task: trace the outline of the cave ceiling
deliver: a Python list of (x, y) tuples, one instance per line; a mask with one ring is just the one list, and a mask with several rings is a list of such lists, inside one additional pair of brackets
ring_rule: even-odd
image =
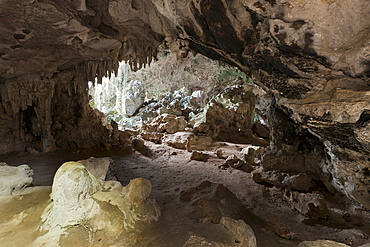
[(31, 75), (41, 78), (55, 78), (60, 72), (80, 70), (88, 81), (115, 71), (120, 60), (129, 61), (134, 69), (149, 63), (156, 55), (158, 46), (165, 42), (180, 56), (186, 56), (187, 52), (193, 51), (237, 66), (274, 97), (274, 102), (297, 124), (322, 141), (328, 160), (320, 169), (329, 174), (335, 186), (370, 208), (370, 181), (368, 177), (370, 145), (370, 123), (370, 100), (368, 96), (370, 91), (370, 2), (362, 0), (170, 0), (82, 0), (60, 1), (42, 0), (38, 1), (2, 0), (0, 4), (0, 82), (4, 84)]

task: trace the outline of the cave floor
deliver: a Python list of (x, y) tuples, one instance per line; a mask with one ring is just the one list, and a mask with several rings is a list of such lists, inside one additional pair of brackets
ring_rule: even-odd
[[(44, 204), (51, 187), (43, 187), (52, 185), (53, 177), (58, 167), (66, 161), (86, 159), (92, 156), (97, 157), (103, 157), (108, 156), (115, 160), (117, 167), (117, 176), (124, 187), (132, 179), (140, 177), (150, 180), (153, 186), (153, 194), (161, 209), (162, 214), (158, 222), (154, 223), (151, 229), (144, 233), (150, 241), (150, 246), (166, 246), (170, 247), (183, 246), (191, 234), (199, 236), (211, 241), (222, 242), (222, 234), (218, 233), (215, 224), (208, 222), (200, 223), (189, 218), (190, 209), (186, 203), (179, 200), (180, 192), (196, 186), (205, 181), (222, 184), (234, 193), (248, 210), (247, 214), (243, 216), (247, 224), (251, 226), (255, 233), (258, 246), (262, 247), (295, 246), (302, 240), (328, 239), (356, 246), (369, 242), (369, 212), (359, 207), (357, 209), (362, 217), (358, 229), (352, 225), (348, 227), (312, 223), (308, 224), (306, 217), (291, 209), (288, 203), (283, 199), (281, 189), (259, 185), (253, 181), (250, 174), (233, 168), (223, 169), (218, 168), (224, 160), (218, 159), (214, 153), (216, 148), (222, 149), (225, 156), (238, 153), (246, 145), (227, 143), (208, 151), (210, 157), (207, 162), (190, 160), (191, 153), (164, 145), (145, 142), (148, 148), (144, 155), (137, 151), (128, 153), (121, 150), (114, 150), (108, 151), (94, 150), (77, 152), (59, 151), (47, 154), (30, 154), (1, 156), (0, 161), (12, 165), (28, 164), (34, 171), (34, 181), (33, 185), (42, 187), (34, 187), (33, 190), (40, 188), (42, 197), (39, 206)], [(28, 246), (15, 241), (8, 233), (12, 231), (0, 230), (0, 246)], [(11, 218), (11, 214), (16, 214), (14, 210), (4, 210), (8, 205), (2, 202), (1, 219)], [(19, 232), (13, 232), (13, 236), (27, 236), (27, 234)], [(33, 236), (29, 236), (22, 239), (29, 241)]]

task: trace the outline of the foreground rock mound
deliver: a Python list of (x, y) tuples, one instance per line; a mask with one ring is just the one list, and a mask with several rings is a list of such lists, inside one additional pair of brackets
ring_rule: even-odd
[(155, 200), (151, 194), (152, 185), (148, 180), (140, 178), (132, 180), (128, 186), (124, 187), (117, 181), (110, 181), (104, 182), (96, 177), (83, 165), (77, 162), (66, 162), (58, 170), (54, 178), (51, 197), (52, 201), (43, 213), (41, 229), (50, 231), (47, 234), (37, 240), (36, 244), (48, 243), (51, 241), (59, 242), (64, 241), (61, 237), (77, 227), (88, 229), (88, 233), (91, 234), (88, 244), (98, 240), (103, 235), (105, 240), (117, 241), (126, 240), (121, 234), (128, 231), (140, 231), (139, 225), (146, 224), (157, 220), (159, 216), (160, 212)]

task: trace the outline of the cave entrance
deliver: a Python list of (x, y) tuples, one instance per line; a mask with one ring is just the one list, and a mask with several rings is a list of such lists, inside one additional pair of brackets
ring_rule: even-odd
[[(199, 54), (195, 55), (189, 53), (188, 57), (179, 60), (174, 53), (162, 47), (157, 61), (153, 62), (147, 67), (134, 72), (126, 62), (120, 63), (117, 75), (113, 75), (109, 78), (103, 78), (100, 85), (97, 80), (89, 83), (89, 93), (91, 97), (90, 105), (107, 115), (108, 122), (114, 120), (118, 125), (120, 130), (127, 128), (135, 128), (145, 132), (164, 134), (174, 134), (178, 132), (192, 132), (197, 136), (208, 137), (212, 140), (264, 146), (269, 145), (269, 129), (265, 121), (270, 100), (264, 91), (255, 86), (251, 78), (235, 67), (205, 57)], [(163, 142), (154, 134), (148, 134), (148, 139), (157, 142)]]
[(33, 102), (31, 106), (28, 106), (25, 110), (20, 112), (21, 118), (21, 125), (23, 128), (26, 134), (26, 138), (28, 143), (32, 143), (34, 142), (36, 143), (41, 141), (42, 135), (42, 131), (40, 123), (36, 113), (35, 108), (36, 106), (34, 102)]

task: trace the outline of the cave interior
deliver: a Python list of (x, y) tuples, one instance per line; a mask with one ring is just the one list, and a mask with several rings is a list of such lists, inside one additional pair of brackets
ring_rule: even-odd
[[(370, 2), (361, 0), (176, 0), (58, 0), (2, 0), (0, 7), (0, 237), (5, 246), (312, 246), (368, 246), (370, 234), (370, 14)], [(123, 118), (110, 119), (92, 104), (92, 94), (103, 86), (108, 87), (117, 102), (124, 102), (125, 116), (146, 118), (140, 127), (123, 128), (119, 123)], [(127, 87), (127, 70), (150, 83), (152, 89), (139, 93), (141, 83), (132, 79)]]

